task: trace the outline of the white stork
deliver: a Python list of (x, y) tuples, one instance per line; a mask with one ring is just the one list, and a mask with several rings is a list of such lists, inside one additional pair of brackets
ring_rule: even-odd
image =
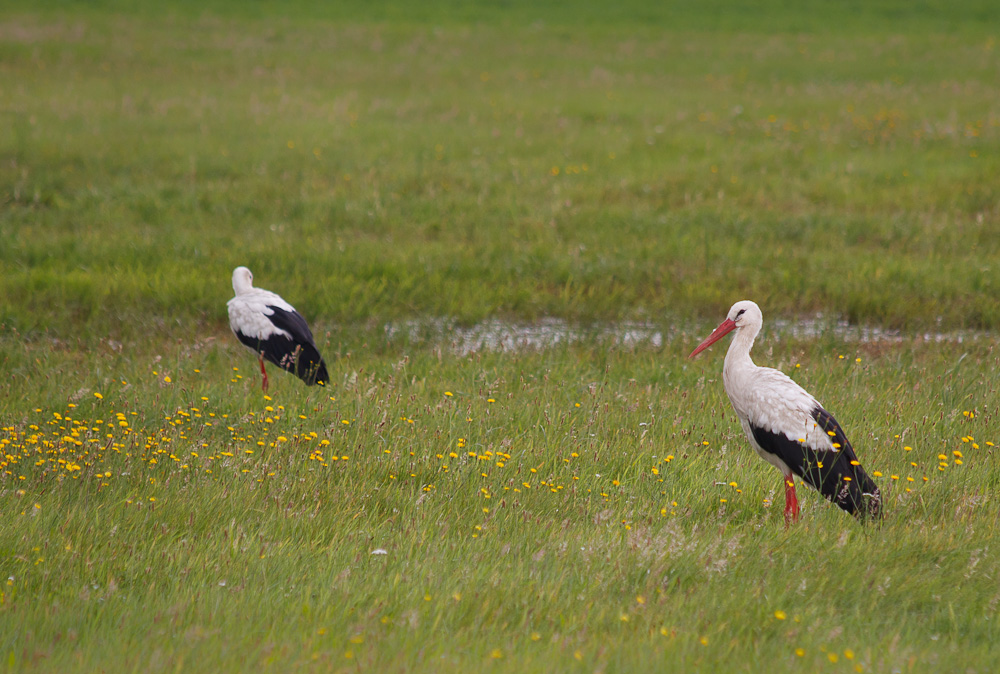
[(266, 393), (268, 386), (268, 378), (264, 363), (265, 359), (301, 378), (307, 385), (318, 384), (324, 386), (329, 379), (325, 364), (317, 348), (312, 334), (305, 320), (289, 303), (273, 292), (252, 287), (253, 275), (247, 267), (241, 266), (233, 270), (232, 281), (235, 295), (227, 304), (230, 326), (240, 342), (259, 355), (260, 365), (263, 378), (262, 387)]
[(881, 518), (881, 497), (878, 487), (861, 466), (852, 447), (839, 423), (816, 399), (781, 371), (755, 365), (750, 356), (750, 350), (762, 326), (762, 315), (757, 303), (746, 300), (733, 304), (726, 319), (689, 355), (691, 359), (732, 331), (736, 331), (725, 358), (723, 369), (724, 387), (750, 443), (761, 457), (782, 471), (785, 484), (785, 524), (797, 521), (800, 512), (793, 482), (796, 475), (838, 506), (862, 520)]

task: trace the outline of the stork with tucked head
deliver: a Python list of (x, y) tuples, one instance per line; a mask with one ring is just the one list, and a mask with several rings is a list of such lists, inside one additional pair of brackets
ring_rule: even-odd
[(724, 387), (750, 443), (760, 456), (783, 472), (785, 487), (785, 524), (799, 520), (799, 510), (794, 481), (796, 475), (839, 507), (862, 520), (881, 518), (881, 497), (878, 487), (861, 466), (840, 424), (816, 399), (781, 371), (755, 365), (749, 353), (762, 326), (762, 315), (757, 303), (746, 300), (733, 304), (726, 319), (688, 356), (694, 357), (730, 332), (736, 331), (724, 360), (723, 377)]
[(312, 334), (305, 320), (289, 303), (273, 292), (253, 287), (253, 275), (247, 267), (240, 266), (233, 271), (232, 282), (235, 295), (227, 304), (231, 328), (240, 342), (258, 354), (263, 379), (262, 388), (266, 393), (268, 386), (268, 378), (264, 363), (265, 359), (296, 375), (308, 385), (316, 384), (325, 385), (329, 378), (326, 366), (317, 348)]

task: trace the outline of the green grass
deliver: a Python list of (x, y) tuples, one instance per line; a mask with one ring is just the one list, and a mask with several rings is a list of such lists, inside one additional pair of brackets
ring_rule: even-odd
[[(0, 8), (0, 668), (9, 671), (762, 671), (992, 671), (997, 660), (997, 421), (1000, 240), (996, 4), (924, 2), (496, 3), (69, 3)], [(800, 525), (784, 528), (780, 476), (750, 450), (721, 388), (721, 344), (694, 362), (684, 358), (735, 299), (758, 300), (766, 317), (755, 360), (787, 371), (835, 413), (886, 496), (885, 523), (866, 528), (807, 491)], [(287, 296), (311, 321), (334, 381), (323, 390), (274, 371), (270, 400), (261, 396), (255, 359), (229, 334), (224, 320), (233, 266), (250, 265), (258, 284)], [(453, 325), (555, 317), (583, 336), (576, 343), (506, 352), (459, 353)], [(901, 330), (899, 340), (856, 341), (831, 328), (801, 339), (779, 329), (821, 312), (826, 328), (838, 321)], [(664, 338), (631, 345), (607, 336), (636, 324)]]
[(170, 349), (162, 360), (98, 349), (85, 357), (93, 371), (89, 385), (52, 376), (80, 354), (27, 345), (11, 356), (12, 382), (4, 385), (4, 508), (0, 658), (14, 670), (215, 671), (234, 669), (428, 671), (710, 670), (852, 671), (938, 671), (943, 666), (985, 671), (997, 656), (995, 559), (997, 463), (997, 358), (988, 344), (932, 345), (911, 341), (891, 347), (765, 339), (759, 347), (835, 410), (885, 493), (886, 522), (867, 529), (807, 491), (800, 526), (783, 528), (780, 476), (750, 451), (721, 391), (719, 350), (696, 362), (682, 360), (694, 338), (625, 350), (592, 344), (507, 354), (487, 352), (461, 357), (429, 345), (389, 343), (372, 336), (324, 344), (339, 373), (329, 389), (307, 389), (291, 376), (274, 375), (271, 399), (262, 399), (254, 361), (229, 339)]
[[(637, 9), (616, 18), (544, 5), (538, 22), (523, 5), (466, 21), (459, 2), (424, 17), (407, 3), (371, 16), (348, 4), (328, 16), (223, 3), (163, 14), (152, 5), (123, 13), (51, 3), (45, 11), (4, 14), (0, 189), (5, 205), (0, 222), (3, 305), (0, 320), (25, 332), (90, 327), (126, 336), (151, 320), (221, 322), (230, 269), (250, 265), (262, 286), (280, 288), (313, 316), (339, 323), (430, 315), (474, 322), (488, 316), (590, 320), (715, 316), (740, 297), (751, 297), (782, 316), (812, 313), (904, 328), (997, 327), (998, 250), (996, 36), (988, 2), (947, 31), (934, 6), (880, 5), (888, 19), (861, 13), (867, 29), (850, 30), (856, 15), (830, 17), (831, 9), (766, 7), (744, 29), (711, 23), (728, 12), (667, 5), (647, 21)], [(807, 17), (813, 30), (794, 28)]]

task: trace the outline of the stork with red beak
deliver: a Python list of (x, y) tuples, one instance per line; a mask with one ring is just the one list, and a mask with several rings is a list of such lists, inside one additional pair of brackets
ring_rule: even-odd
[(723, 383), (728, 396), (750, 443), (760, 456), (783, 472), (785, 487), (785, 524), (798, 521), (799, 510), (794, 481), (795, 476), (820, 492), (824, 497), (861, 520), (881, 518), (881, 497), (878, 487), (861, 466), (840, 424), (816, 399), (781, 371), (755, 365), (749, 353), (762, 326), (762, 314), (756, 302), (745, 300), (733, 305), (726, 318), (688, 357), (694, 357), (729, 333), (735, 331), (723, 365)]

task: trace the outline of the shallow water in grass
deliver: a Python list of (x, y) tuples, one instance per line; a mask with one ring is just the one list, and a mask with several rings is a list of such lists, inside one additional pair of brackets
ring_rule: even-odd
[[(627, 348), (659, 348), (680, 340), (701, 339), (709, 334), (711, 327), (665, 327), (653, 323), (627, 322), (580, 325), (556, 318), (549, 318), (534, 322), (512, 322), (490, 320), (464, 327), (450, 320), (429, 320), (385, 323), (384, 331), (388, 341), (403, 338), (412, 343), (425, 343), (448, 348), (458, 356), (485, 351), (516, 351), (530, 349), (543, 349), (562, 345), (590, 342)], [(829, 339), (851, 343), (898, 343), (913, 341), (962, 344), (966, 342), (997, 338), (991, 332), (966, 330), (910, 333), (885, 328), (853, 325), (845, 321), (835, 321), (817, 317), (802, 321), (776, 320), (766, 325), (762, 335), (768, 338), (805, 340)]]

